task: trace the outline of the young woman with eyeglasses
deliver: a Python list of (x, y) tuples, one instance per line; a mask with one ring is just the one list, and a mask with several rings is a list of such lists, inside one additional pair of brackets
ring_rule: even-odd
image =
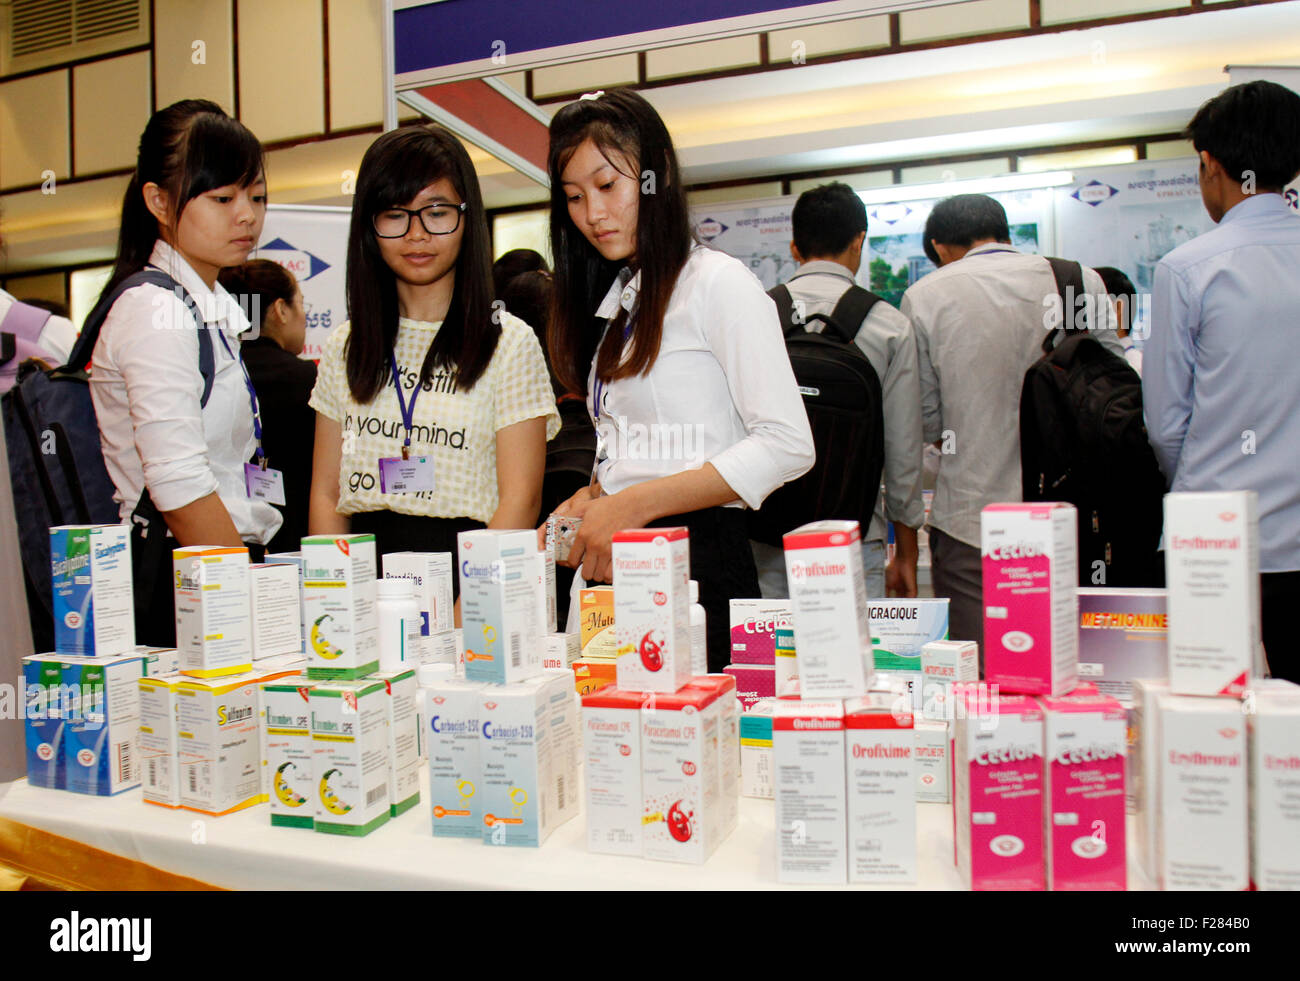
[(707, 617), (709, 669), (718, 672), (730, 659), (728, 600), (760, 595), (743, 508), (757, 508), (774, 489), (806, 472), (815, 460), (811, 431), (787, 355), (775, 306), (742, 262), (695, 242), (676, 153), (663, 121), (645, 99), (630, 90), (617, 90), (573, 102), (556, 112), (550, 127), (551, 232), (556, 296), (547, 338), (554, 370), (566, 390), (584, 394), (599, 437), (594, 481), (556, 511), (584, 519), (568, 558), (588, 581), (611, 581), (611, 535), (622, 529), (684, 524), (689, 530), (691, 567)]
[(478, 528), (527, 528), (537, 524), (547, 441), (559, 430), (559, 418), (540, 344), (528, 324), (493, 306), (488, 231), (476, 174), (463, 145), (443, 127), (409, 126), (384, 134), (369, 147), (360, 165), (350, 228), (346, 276), (349, 322), (338, 326), (326, 342), (310, 404), (317, 412), (309, 525), (311, 533), (373, 532), (380, 556), (395, 551), (455, 551), (457, 532)]

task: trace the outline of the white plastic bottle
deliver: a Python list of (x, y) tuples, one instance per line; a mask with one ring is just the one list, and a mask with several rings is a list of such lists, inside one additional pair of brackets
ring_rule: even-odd
[(386, 578), (377, 580), (376, 595), (376, 615), (379, 645), (379, 670), (387, 672), (419, 668), (420, 661), (422, 616), (415, 596), (413, 580), (407, 578)]
[(699, 601), (699, 588), (697, 580), (689, 580), (690, 616), (691, 668), (693, 675), (703, 675), (708, 673), (707, 654), (706, 611)]

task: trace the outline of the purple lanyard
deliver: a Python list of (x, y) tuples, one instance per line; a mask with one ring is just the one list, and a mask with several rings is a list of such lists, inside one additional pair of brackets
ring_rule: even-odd
[(390, 351), (390, 359), (394, 382), (405, 431), (405, 439), (402, 451), (402, 458), (409, 460), (415, 405), (421, 386), (417, 384), (413, 389), (409, 403), (404, 400), (402, 394), (398, 368), (394, 353)]
[(262, 442), (263, 432), (257, 395), (252, 381), (242, 357), (242, 349), (238, 355), (233, 351), (226, 338), (224, 330), (219, 326), (215, 329), (227, 352), (233, 360), (237, 361), (241, 369), (249, 396), (252, 412), (257, 450), (256, 454), (259, 466), (264, 471), (267, 467), (267, 459), (264, 452)]

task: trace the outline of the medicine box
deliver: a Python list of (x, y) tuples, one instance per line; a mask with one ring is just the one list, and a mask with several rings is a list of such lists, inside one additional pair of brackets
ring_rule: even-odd
[(795, 639), (801, 697), (811, 700), (860, 696), (869, 690), (874, 674), (870, 627), (858, 524), (853, 521), (818, 521), (803, 526), (783, 536)]
[(582, 696), (582, 713), (584, 776), (586, 798), (587, 848), (594, 853), (619, 854), (640, 857), (642, 853), (642, 807), (641, 706), (648, 696), (644, 693), (624, 691), (610, 686)]
[(776, 703), (776, 699), (761, 699), (743, 713), (739, 721), (739, 730), (741, 750), (741, 796), (769, 799), (773, 799), (773, 767), (772, 750), (773, 744), (772, 719)]
[(542, 638), (542, 665), (544, 670), (570, 670), (581, 654), (580, 638), (578, 633), (551, 633)]
[(303, 597), (309, 644), (308, 678), (312, 680), (347, 680), (360, 678), (378, 669), (378, 644), (376, 614), (376, 549), (374, 536), (365, 534), (311, 536), (301, 540), (304, 564)]
[(954, 763), (955, 851), (957, 868), (964, 886), (973, 890), (1043, 890), (1045, 886), (1044, 843), (1044, 807), (1043, 712), (1035, 700), (1021, 696), (1004, 696), (980, 705), (974, 693), (967, 699), (958, 688), (953, 697), (964, 701), (956, 713), (953, 745)]
[(1167, 630), (1168, 622), (1166, 589), (1110, 588), (1079, 588), (1078, 593), (1079, 614), (1078, 669), (1080, 682), (1092, 682), (1099, 692), (1116, 698), (1124, 704), (1131, 704), (1133, 679), (1166, 677), (1168, 668)]
[(596, 586), (583, 589), (579, 593), (581, 653), (582, 659), (603, 658), (613, 661), (617, 656), (617, 641), (614, 629), (614, 603), (612, 586)]
[(648, 859), (698, 864), (706, 862), (727, 834), (728, 807), (722, 800), (718, 770), (721, 766), (719, 691), (687, 686), (675, 693), (658, 693), (644, 704), (641, 714), (643, 856)]
[(173, 563), (176, 634), (182, 674), (198, 678), (212, 678), (249, 672), (252, 665), (252, 633), (250, 619), (250, 590), (248, 550), (241, 547), (195, 546), (173, 550)]
[(1173, 694), (1240, 696), (1248, 686), (1251, 673), (1260, 673), (1261, 613), (1258, 526), (1258, 495), (1253, 491), (1167, 494), (1164, 501), (1164, 535), (1168, 605), (1168, 676)]
[(1047, 887), (1054, 891), (1124, 891), (1127, 886), (1125, 783), (1127, 711), (1118, 701), (1102, 694), (1041, 698), (1044, 715), (1046, 766), (1045, 812)]
[(776, 631), (781, 628), (791, 629), (791, 612), (789, 600), (778, 600), (741, 598), (729, 600), (731, 655), (731, 663), (769, 665), (774, 663), (776, 648)]
[(540, 640), (545, 631), (537, 616), (535, 558), (538, 553), (535, 531), (515, 531), (482, 530), (458, 533), (458, 553), (466, 679), (497, 684), (520, 681), (536, 676), (541, 672)]
[(309, 694), (312, 717), (314, 812), (314, 828), (317, 832), (364, 837), (390, 819), (388, 770), (388, 696), (382, 681), (354, 680), (314, 684)]
[(259, 685), (262, 679), (251, 673), (233, 677), (185, 678), (175, 685), (178, 731), (179, 801), (182, 807), (214, 816), (228, 813), (261, 803), (262, 765)]
[(989, 504), (981, 513), (981, 544), (983, 572), (985, 680), (1007, 692), (1062, 695), (1072, 692), (1077, 681), (1077, 567), (1076, 512), (1073, 505), (1058, 503)]
[[(840, 700), (805, 701), (777, 700), (773, 720), (773, 757), (778, 881), (786, 883), (819, 884), (844, 884), (848, 876), (847, 833), (847, 800), (844, 705)], [(801, 609), (796, 605), (796, 630)]]
[(383, 682), (387, 696), (388, 724), (388, 772), (390, 816), (395, 818), (419, 804), (420, 772), (422, 762), (419, 750), (419, 723), (416, 711), (416, 677), (413, 668), (400, 671), (380, 672), (370, 675), (372, 679)]
[(110, 656), (80, 657), (63, 657), (62, 682), (65, 692), (63, 742), (68, 790), (90, 795), (109, 796), (138, 786), (141, 781), (136, 749), (140, 712), (138, 681), (143, 675), (143, 656), (137, 653)]
[(672, 693), (684, 686), (692, 675), (689, 621), (689, 537), (685, 527), (623, 530), (612, 535), (612, 552), (618, 685), (623, 689)]
[(1157, 867), (1159, 887), (1165, 890), (1241, 891), (1249, 885), (1247, 738), (1241, 703), (1235, 699), (1160, 695), (1159, 700), (1160, 778)]
[(872, 635), (874, 667), (878, 671), (921, 671), (921, 650), (928, 642), (946, 639), (948, 635), (949, 599), (924, 599), (874, 599), (870, 601), (869, 613)]
[(480, 691), (480, 732), (479, 757), (483, 814), (482, 841), (491, 845), (536, 847), (542, 844), (558, 825), (576, 814), (573, 740), (577, 733), (576, 703), (567, 678), (559, 673), (550, 673), (520, 682), (486, 687)]
[(33, 786), (51, 789), (67, 789), (66, 755), (64, 750), (66, 702), (66, 691), (63, 687), (63, 657), (53, 654), (27, 656), (23, 660), (25, 739), (28, 782)]
[(56, 653), (83, 656), (110, 656), (130, 651), (135, 645), (135, 631), (130, 528), (124, 525), (92, 525), (88, 526), (55, 526), (50, 529), (50, 538), (55, 647)]
[(261, 684), (266, 769), (270, 776), (271, 789), (269, 797), (271, 826), (311, 829), (314, 825), (315, 797), (310, 695), (311, 686), (303, 679), (283, 679)]
[(481, 839), (483, 831), (480, 752), (480, 730), (481, 696), (487, 685), (460, 679), (447, 679), (425, 688), (427, 721), (425, 725), (430, 781), (430, 801), (433, 836)]
[(301, 646), (300, 651), (305, 657), (309, 652), (308, 624), (305, 607), (303, 591), (303, 586), (305, 567), (301, 551), (269, 553), (264, 557), (267, 564), (285, 564), (293, 566), (297, 571), (300, 614), (299, 618), (302, 625)]
[(252, 653), (254, 661), (282, 654), (300, 654), (302, 650), (303, 629), (302, 625), (300, 575), (298, 569), (289, 564), (271, 563), (249, 565), (249, 613), (252, 638)]
[(1159, 800), (1161, 787), (1159, 705), (1160, 696), (1169, 694), (1168, 681), (1162, 678), (1135, 679), (1131, 682), (1132, 706), (1129, 717), (1131, 731), (1129, 736), (1130, 752), (1127, 759), (1127, 785), (1136, 819), (1136, 851), (1142, 870), (1153, 885), (1158, 881)]
[(917, 877), (917, 847), (913, 715), (900, 711), (890, 695), (877, 693), (845, 702), (848, 880), (853, 883), (914, 883)]
[(180, 793), (177, 686), (185, 677), (177, 675), (171, 677), (145, 677), (138, 680), (140, 707), (140, 722), (138, 734), (138, 750), (141, 764), (142, 794), (144, 802), (170, 808), (180, 807)]
[(737, 694), (743, 710), (747, 711), (762, 699), (775, 697), (777, 693), (776, 688), (776, 667), (771, 664), (733, 664), (725, 666), (723, 672), (735, 679)]
[(1251, 829), (1252, 885), (1257, 890), (1300, 890), (1300, 806), (1296, 795), (1300, 783), (1300, 687), (1293, 685), (1257, 694), (1254, 714), (1248, 715), (1250, 747)]
[(945, 720), (935, 720), (914, 716), (913, 734), (915, 751), (915, 798), (918, 802), (949, 803), (951, 766), (949, 760), (951, 724)]

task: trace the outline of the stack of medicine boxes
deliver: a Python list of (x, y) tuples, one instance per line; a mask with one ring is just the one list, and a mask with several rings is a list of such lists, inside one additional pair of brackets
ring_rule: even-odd
[(261, 719), (264, 707), (259, 685), (266, 680), (300, 673), (304, 666), (298, 576), (293, 568), (249, 564), (246, 548), (196, 546), (174, 550), (172, 574), (178, 650), (176, 673), (139, 679), (139, 741), (145, 802), (158, 806), (188, 809), (218, 817), (268, 800), (268, 777)]
[(54, 651), (23, 658), (25, 736), (29, 782), (34, 786), (97, 795), (113, 795), (140, 785), (142, 769), (137, 734), (141, 709), (136, 684), (140, 678), (175, 672), (177, 652), (136, 646), (129, 526), (112, 525), (89, 526), (59, 526), (50, 529), (54, 641)]
[(380, 674), (375, 583), (378, 565), (374, 535), (364, 534), (306, 536), (299, 552), (268, 557), (269, 561), (296, 565), (301, 586), (302, 629), (307, 658), (306, 679), (281, 677), (261, 685), (271, 821), (273, 826), (311, 828), (323, 833), (362, 837), (419, 803), (419, 759), (414, 668)]
[(1300, 836), (1295, 833), (1293, 784), (1300, 765), (1300, 685), (1266, 678), (1261, 642), (1258, 503), (1256, 492), (1169, 493), (1164, 502), (1168, 666), (1165, 676), (1132, 680), (1138, 850), (1144, 871), (1154, 884), (1165, 890), (1295, 889), (1300, 883)]
[(577, 638), (554, 634), (553, 565), (546, 550), (538, 548), (536, 531), (480, 530), (458, 535), (458, 565), (464, 645), (464, 678), (438, 679), (423, 688), (433, 835), (470, 838), (494, 845), (539, 847), (557, 826), (577, 814), (577, 704), (572, 671), (566, 666), (543, 667), (546, 659), (569, 662)]
[(777, 698), (772, 709), (772, 744), (778, 881), (794, 883), (903, 883), (916, 881), (916, 812), (912, 705), (904, 695), (873, 691), (875, 672), (858, 522), (829, 520), (811, 523), (785, 534), (784, 541), (800, 698)]
[(739, 709), (734, 679), (726, 675), (692, 675), (689, 609), (689, 542), (686, 528), (625, 530), (612, 536), (613, 590), (617, 683), (584, 694), (582, 719), (586, 785), (588, 847), (591, 851), (697, 864), (706, 861), (737, 824), (739, 808)]

